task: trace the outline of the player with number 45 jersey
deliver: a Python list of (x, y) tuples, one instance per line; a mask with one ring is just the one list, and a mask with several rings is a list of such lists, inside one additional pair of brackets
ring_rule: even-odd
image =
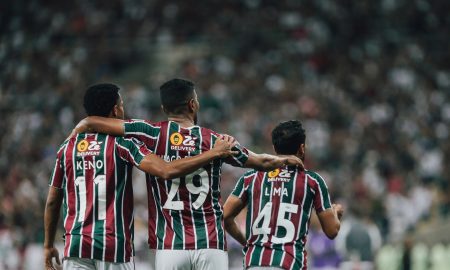
[[(233, 149), (239, 153), (226, 159), (215, 160), (193, 173), (167, 181), (161, 181), (153, 175), (149, 175), (147, 180), (149, 216), (149, 248), (157, 250), (155, 259), (156, 269), (160, 270), (171, 269), (219, 270), (228, 268), (228, 259), (226, 251), (226, 246), (220, 190), (221, 167), (224, 162), (235, 166), (270, 170), (287, 164), (303, 166), (301, 160), (294, 156), (279, 157), (265, 154), (255, 154), (237, 144)], [(100, 132), (137, 138), (143, 141), (150, 150), (166, 160), (175, 160), (198, 155), (210, 150), (219, 134), (211, 130), (197, 125), (197, 113), (199, 109), (199, 103), (193, 83), (180, 79), (174, 79), (165, 83), (160, 87), (160, 91), (163, 111), (168, 115), (168, 121), (154, 123), (142, 120), (121, 121), (116, 119), (109, 119), (94, 117), (90, 117), (82, 121), (78, 127), (82, 130), (94, 130)]]
[[(60, 207), (63, 203), (63, 215), (65, 234), (64, 269), (135, 269), (132, 260), (133, 252), (133, 211), (132, 166), (157, 176), (162, 179), (168, 179), (190, 173), (217, 158), (223, 158), (235, 153), (231, 150), (232, 142), (219, 139), (212, 150), (200, 155), (168, 163), (150, 152), (144, 144), (136, 139), (129, 139), (96, 133), (82, 133), (72, 135), (63, 144), (58, 152), (55, 167), (51, 178), (45, 213), (45, 269), (54, 269), (52, 261), (53, 256), (59, 262), (58, 251), (53, 247)], [(87, 89), (84, 99), (84, 106), (88, 115), (107, 116), (113, 118), (123, 118), (124, 110), (118, 87), (111, 84), (98, 84)]]
[[(319, 174), (300, 168), (289, 166), (283, 166), (270, 172), (250, 171), (240, 178), (233, 191), (224, 206), (225, 229), (238, 241), (244, 246), (244, 264), (246, 269), (288, 269), (293, 270), (306, 269), (307, 265), (305, 245), (312, 209), (314, 208), (319, 218), (323, 230), (329, 238), (334, 238), (338, 233), (340, 226), (340, 219), (343, 213), (341, 205), (331, 204), (327, 186), (324, 180)], [(287, 121), (278, 125), (272, 132), (272, 140), (274, 148), (278, 155), (294, 154), (304, 160), (305, 154), (305, 132), (299, 121)], [(245, 206), (247, 208), (246, 229), (246, 238), (235, 223), (235, 218)]]

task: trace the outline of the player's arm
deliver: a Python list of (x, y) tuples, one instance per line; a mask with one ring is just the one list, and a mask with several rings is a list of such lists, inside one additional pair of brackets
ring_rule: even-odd
[(52, 260), (54, 256), (58, 265), (61, 265), (58, 252), (54, 246), (54, 242), (60, 213), (60, 210), (63, 198), (63, 190), (50, 186), (45, 208), (44, 219), (45, 236), (44, 243), (44, 257), (45, 269), (55, 269)]
[(248, 156), (248, 160), (244, 163), (244, 167), (248, 168), (252, 168), (261, 171), (268, 171), (288, 165), (289, 166), (298, 166), (304, 168), (302, 160), (297, 157), (293, 155), (288, 155), (278, 156), (267, 154), (258, 154), (248, 151), (249, 155)]
[(103, 133), (115, 136), (124, 136), (125, 134), (124, 125), (125, 121), (120, 119), (103, 117), (95, 116), (89, 116), (80, 121), (77, 125), (72, 132), (72, 134), (77, 133), (90, 132), (94, 132)]
[(231, 150), (233, 142), (231, 138), (227, 137), (223, 137), (225, 138), (216, 140), (214, 147), (210, 150), (196, 156), (175, 160), (171, 162), (167, 162), (153, 154), (146, 155), (139, 165), (138, 168), (150, 174), (162, 179), (172, 179), (186, 175), (206, 165), (216, 158), (225, 158), (238, 152)]
[(326, 235), (328, 238), (333, 239), (338, 235), (340, 228), (340, 220), (343, 214), (343, 207), (339, 204), (333, 204), (332, 207), (317, 214), (323, 231)]
[(243, 232), (239, 228), (235, 220), (236, 216), (240, 213), (245, 206), (244, 202), (241, 199), (234, 195), (230, 195), (226, 201), (224, 205), (224, 223), (226, 231), (237, 241), (242, 245), (245, 246), (246, 240)]

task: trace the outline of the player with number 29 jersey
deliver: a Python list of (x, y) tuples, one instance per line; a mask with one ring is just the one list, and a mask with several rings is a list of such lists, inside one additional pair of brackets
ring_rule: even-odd
[(145, 156), (151, 152), (143, 144), (131, 139), (127, 139), (101, 134), (84, 133), (73, 136), (64, 142), (58, 152), (56, 162), (50, 182), (50, 186), (64, 190), (63, 215), (65, 233), (65, 240), (64, 257), (72, 257), (93, 259), (118, 263), (128, 262), (133, 255), (133, 215), (132, 166), (138, 166)]
[(259, 266), (265, 266), (280, 267), (284, 269), (303, 269), (306, 265), (306, 254), (305, 247), (312, 207), (319, 213), (332, 207), (327, 186), (321, 176), (311, 171), (305, 171), (292, 167), (283, 167), (270, 172), (260, 172), (253, 170), (248, 172), (239, 179), (232, 194), (240, 199), (247, 207), (247, 223), (246, 232), (247, 244), (244, 250), (245, 255), (244, 262), (246, 267)]
[[(149, 245), (150, 249), (192, 250), (197, 249), (215, 249), (226, 250), (226, 243), (223, 222), (223, 210), (221, 205), (220, 186), (221, 164), (226, 162), (236, 166), (243, 166), (248, 158), (248, 151), (238, 145), (234, 149), (240, 153), (225, 160), (216, 159), (208, 165), (187, 176), (167, 181), (159, 181), (155, 176), (147, 175), (148, 202), (149, 216)], [(154, 123), (143, 120), (130, 120), (124, 123), (125, 136), (139, 138), (155, 154), (168, 161), (196, 155), (211, 149), (218, 135), (212, 130), (195, 125), (188, 128), (184, 128), (174, 121), (166, 121)]]

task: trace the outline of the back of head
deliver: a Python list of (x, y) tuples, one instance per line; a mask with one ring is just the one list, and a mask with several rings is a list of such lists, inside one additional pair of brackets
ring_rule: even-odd
[(272, 134), (272, 142), (275, 150), (277, 154), (286, 155), (294, 155), (299, 151), (300, 145), (305, 143), (306, 136), (305, 131), (302, 126), (301, 122), (297, 120), (289, 120), (291, 121), (286, 121), (279, 124), (273, 129)]
[(89, 87), (85, 92), (83, 105), (88, 116), (100, 116), (107, 117), (113, 109), (118, 102), (119, 98), (119, 86), (112, 84), (105, 83), (103, 84), (96, 84)]
[(160, 88), (160, 92), (161, 102), (166, 112), (173, 113), (180, 113), (180, 110), (188, 103), (190, 99), (194, 98), (194, 84), (190, 81), (176, 78), (168, 81), (163, 84)]

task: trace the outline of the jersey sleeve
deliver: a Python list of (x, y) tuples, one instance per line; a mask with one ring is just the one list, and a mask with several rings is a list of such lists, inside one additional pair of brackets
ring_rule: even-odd
[(314, 173), (310, 176), (314, 179), (315, 185), (313, 185), (314, 195), (314, 207), (317, 213), (319, 213), (327, 209), (331, 208), (331, 202), (327, 185), (323, 178), (319, 175), (315, 173)]
[(244, 203), (247, 201), (247, 197), (245, 185), (244, 176), (242, 176), (237, 182), (231, 194), (237, 197), (243, 201)]
[(231, 194), (237, 197), (243, 201), (245, 203), (247, 203), (248, 197), (248, 188), (250, 185), (251, 181), (254, 177), (256, 171), (252, 170), (243, 175), (237, 182)]
[(145, 145), (144, 143), (135, 138), (127, 139), (128, 138), (116, 137), (116, 146), (120, 157), (127, 162), (135, 166), (139, 166), (141, 162), (145, 156), (152, 153)]
[(64, 188), (64, 154), (66, 146), (67, 145), (63, 145), (58, 152), (54, 167), (49, 181), (49, 186), (51, 186), (60, 189)]
[(130, 138), (136, 138), (140, 141), (144, 142), (144, 143), (149, 149), (154, 150), (157, 142), (160, 130), (160, 127), (153, 125), (149, 122), (144, 120), (133, 119), (131, 120), (126, 120), (124, 124), (124, 133), (125, 137)]

